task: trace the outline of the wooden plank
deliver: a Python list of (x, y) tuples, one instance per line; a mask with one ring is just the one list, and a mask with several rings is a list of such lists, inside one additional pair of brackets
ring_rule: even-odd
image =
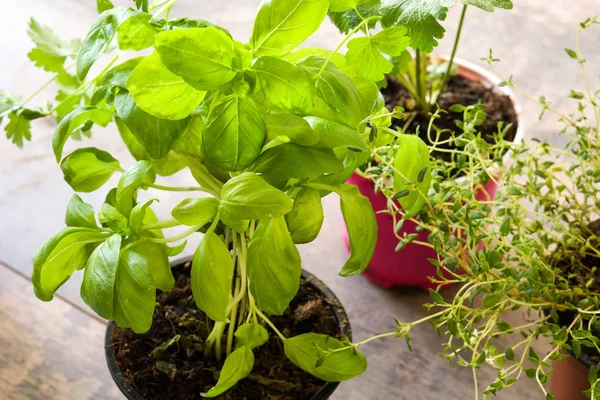
[(103, 337), (106, 325), (60, 298), (55, 298), (52, 302), (44, 303), (35, 298), (30, 281), (0, 264), (0, 398), (8, 400), (68, 400), (99, 399), (106, 400), (122, 398), (109, 374), (104, 357)]

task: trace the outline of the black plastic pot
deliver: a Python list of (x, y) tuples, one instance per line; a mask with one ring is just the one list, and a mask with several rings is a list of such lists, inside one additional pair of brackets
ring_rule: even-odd
[[(117, 327), (114, 322), (110, 321), (107, 327), (105, 338), (105, 354), (109, 370), (113, 379), (120, 390), (128, 400), (149, 400), (138, 392), (125, 378), (116, 361), (115, 353), (116, 347), (113, 338), (113, 330)], [(325, 298), (332, 300), (329, 304), (340, 304), (340, 307), (333, 307), (335, 320), (340, 327), (340, 332), (351, 340), (352, 338), (352, 332), (348, 317), (343, 307), (334, 293), (321, 281), (312, 274), (302, 269), (302, 278), (313, 284)], [(339, 382), (326, 382), (320, 391), (310, 398), (310, 400), (325, 400), (329, 398), (338, 387)], [(172, 268), (176, 268), (181, 267), (191, 260), (189, 258), (176, 261), (171, 264)]]

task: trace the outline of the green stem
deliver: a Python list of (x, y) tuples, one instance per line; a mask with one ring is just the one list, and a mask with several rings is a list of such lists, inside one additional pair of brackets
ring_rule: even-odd
[(175, 187), (167, 186), (151, 183), (144, 183), (143, 186), (147, 188), (151, 188), (159, 190), (176, 192), (197, 191), (212, 194), (212, 191), (209, 190), (201, 187), (196, 187), (192, 186), (186, 187)]
[(151, 241), (155, 243), (159, 243), (164, 244), (178, 241), (183, 239), (198, 231), (205, 224), (200, 224), (194, 226), (182, 233), (178, 235), (174, 236), (170, 238), (148, 238), (147, 240)]
[(442, 82), (439, 88), (435, 101), (432, 101), (431, 106), (433, 106), (438, 102), (439, 98), (444, 91), (448, 82), (450, 77), (453, 64), (460, 40), (461, 34), (466, 13), (468, 6), (464, 4), (462, 11), (453, 47), (450, 58), (448, 62), (447, 70), (445, 74)]
[(274, 325), (258, 308), (253, 306), (254, 312), (264, 320), (279, 337), (282, 341), (285, 341), (286, 339), (283, 335)]
[(141, 229), (143, 230), (147, 230), (160, 229), (176, 227), (181, 225), (182, 224), (174, 218), (170, 219), (151, 224), (143, 225)]

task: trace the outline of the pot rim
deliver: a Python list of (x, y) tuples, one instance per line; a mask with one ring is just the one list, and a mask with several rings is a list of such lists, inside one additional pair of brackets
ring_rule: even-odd
[[(511, 99), (517, 116), (518, 125), (514, 140), (512, 142), (515, 144), (521, 144), (524, 140), (525, 128), (520, 118), (523, 112), (522, 108), (515, 95), (514, 91), (509, 86), (498, 86), (503, 81), (492, 72), (470, 61), (455, 56), (454, 63), (460, 68), (470, 71), (479, 77), (479, 81), (486, 83), (488, 87), (493, 87), (495, 91), (505, 94)], [(457, 183), (462, 184), (467, 181), (467, 176), (462, 176), (455, 179)], [(508, 150), (503, 157), (504, 165), (510, 160), (510, 153)], [(491, 167), (487, 170), (492, 174), (499, 169)], [(444, 55), (439, 58), (446, 60), (450, 58)]]
[[(128, 382), (116, 361), (115, 348), (112, 335), (113, 330), (117, 327), (115, 321), (109, 321), (106, 331), (104, 344), (106, 361), (111, 375), (115, 383), (119, 389), (128, 400), (147, 400), (144, 396), (137, 391), (135, 387)], [(333, 316), (342, 334), (352, 341), (352, 331), (349, 318), (343, 306), (333, 291), (324, 283), (313, 274), (303, 269), (301, 278), (308, 281), (327, 299), (332, 300), (330, 304), (333, 309)], [(336, 390), (340, 382), (326, 382), (318, 392), (312, 396), (309, 400), (326, 400)], [(170, 263), (171, 267), (176, 267), (184, 265), (192, 259), (191, 257), (183, 257), (175, 260)], [(339, 305), (334, 307), (333, 303)]]

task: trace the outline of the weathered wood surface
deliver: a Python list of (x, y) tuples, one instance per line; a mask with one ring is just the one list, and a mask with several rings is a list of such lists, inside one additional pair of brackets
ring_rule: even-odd
[(103, 336), (105, 329), (104, 323), (60, 298), (56, 298), (50, 303), (41, 303), (35, 299), (29, 280), (12, 271), (0, 263), (0, 399), (19, 400), (28, 399), (51, 400), (118, 399), (120, 396), (109, 375), (103, 353)]
[[(27, 399), (109, 397), (112, 384), (104, 365), (101, 336), (102, 326), (59, 299), (49, 304), (37, 302), (25, 280), (0, 271), (0, 317), (0, 400), (21, 382), (25, 382), (30, 392), (16, 392), (8, 398)], [(514, 11), (490, 14), (471, 8), (467, 16), (459, 56), (478, 63), (491, 46), (502, 61), (499, 68), (535, 97), (543, 94), (561, 110), (569, 106), (569, 100), (561, 101), (571, 88), (581, 84), (578, 67), (564, 55), (564, 47), (573, 47), (578, 22), (600, 11), (598, 0), (554, 0), (550, 6), (545, 0), (517, 1)], [(0, 258), (26, 275), (31, 274), (31, 263), (36, 250), (48, 236), (63, 226), (64, 212), (71, 193), (49, 149), (54, 126), (46, 120), (34, 124), (33, 143), (28, 143), (25, 151), (20, 151), (4, 140), (0, 140)], [(437, 356), (443, 341), (426, 325), (413, 331), (413, 353), (409, 352), (404, 343), (390, 338), (365, 346), (370, 368), (363, 376), (341, 385), (333, 398), (356, 400), (373, 399), (460, 400), (473, 398), (471, 370), (455, 368), (448, 369), (444, 360)], [(340, 235), (342, 220), (336, 196), (325, 199), (326, 218), (323, 231), (315, 242), (301, 248), (305, 268), (315, 273), (334, 289), (349, 312), (356, 340), (390, 330), (394, 315), (405, 322), (421, 318), (426, 314), (421, 305), (430, 299), (424, 292), (380, 289), (361, 277), (345, 279), (335, 275), (347, 256)], [(0, 66), (0, 88), (28, 95), (47, 79), (46, 75), (32, 66), (26, 55), (31, 45), (26, 33), (28, 19), (31, 15), (66, 38), (84, 35), (96, 14), (94, 0), (2, 0), (7, 16), (0, 25)], [(181, 0), (173, 14), (204, 18), (225, 26), (241, 41), (248, 37), (258, 0), (201, 1)], [(555, 143), (563, 143), (553, 117), (537, 122), (538, 107), (518, 96), (523, 108), (521, 123), (525, 124), (528, 137), (541, 136)], [(128, 167), (133, 161), (120, 141), (114, 128), (94, 129), (94, 138), (82, 144), (106, 149)], [(600, 68), (600, 45), (597, 28), (588, 33), (583, 42), (583, 49), (594, 76)], [(535, 381), (525, 379), (497, 399), (542, 399)], [(341, 36), (327, 23), (308, 44), (333, 48)], [(76, 276), (59, 291), (70, 302), (84, 306), (79, 298), (80, 274)], [(447, 39), (440, 45), (440, 54), (449, 53), (459, 9), (450, 12)], [(180, 196), (169, 193), (160, 193), (159, 215), (164, 218)], [(97, 209), (101, 206), (104, 193), (82, 196)], [(189, 175), (178, 173), (169, 184), (184, 185), (193, 182)], [(484, 369), (480, 374), (482, 383), (489, 382), (494, 374)], [(70, 142), (64, 151), (70, 151), (83, 143)], [(525, 316), (518, 313), (509, 317), (515, 321), (525, 320)], [(69, 332), (53, 341), (45, 336)], [(16, 331), (11, 321), (19, 321), (23, 329)], [(89, 382), (72, 388), (66, 382)], [(40, 366), (57, 366), (45, 373)], [(27, 343), (34, 351), (30, 353), (28, 348), (14, 343)], [(544, 343), (539, 343), (540, 352), (549, 347)], [(64, 326), (69, 321), (73, 334)], [(199, 242), (197, 237), (189, 245)]]

